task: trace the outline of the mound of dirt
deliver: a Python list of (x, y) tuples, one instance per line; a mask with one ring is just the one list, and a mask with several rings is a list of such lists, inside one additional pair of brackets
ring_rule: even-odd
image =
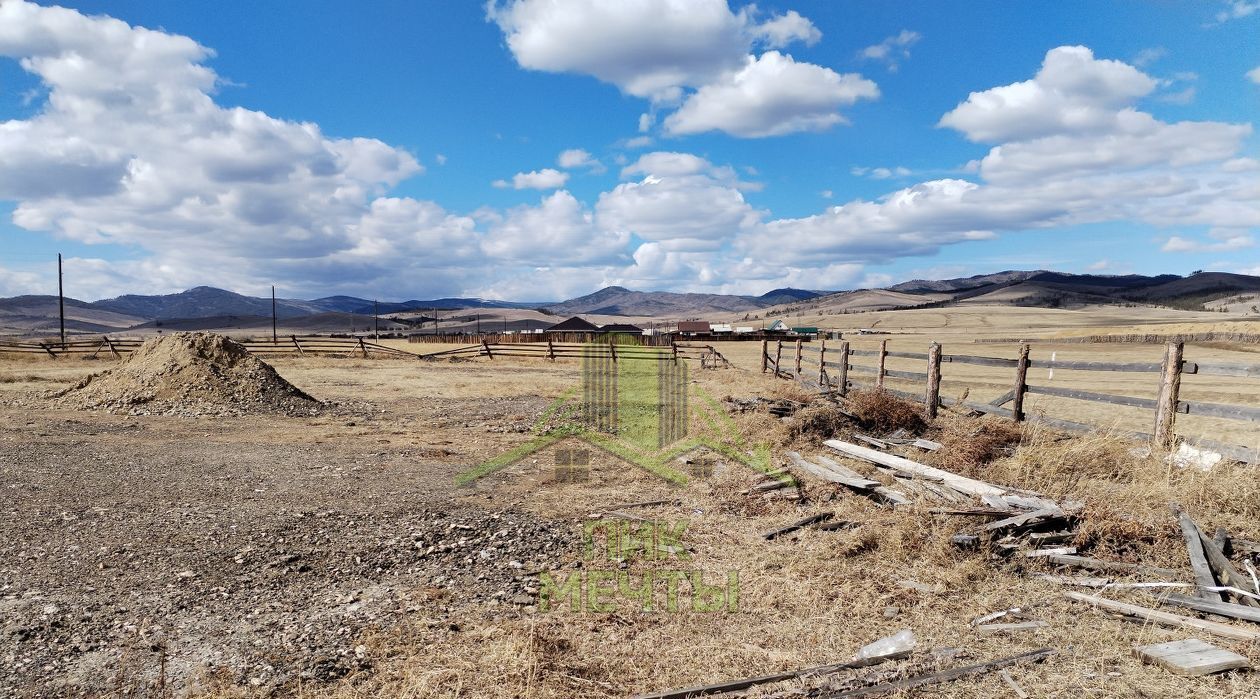
[(75, 385), (50, 396), (56, 401), (76, 407), (134, 414), (223, 415), (269, 412), (309, 414), (319, 408), (320, 403), (281, 377), (270, 365), (253, 355), (242, 345), (220, 334), (199, 333), (178, 333), (149, 340), (114, 368), (87, 378)]

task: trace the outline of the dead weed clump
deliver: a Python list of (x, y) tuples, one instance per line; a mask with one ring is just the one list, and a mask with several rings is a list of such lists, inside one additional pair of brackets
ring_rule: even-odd
[(974, 477), (983, 477), (982, 468), (995, 460), (1012, 455), (1023, 438), (1022, 430), (1015, 424), (994, 420), (976, 420), (959, 418), (942, 420), (942, 430), (937, 439), (943, 446), (928, 459), (935, 465), (950, 471)]
[(796, 412), (788, 430), (788, 438), (790, 442), (803, 441), (814, 443), (820, 443), (825, 440), (834, 438), (840, 430), (853, 425), (853, 420), (837, 406), (826, 401), (818, 401)]
[(855, 390), (848, 394), (849, 409), (856, 415), (865, 428), (882, 433), (903, 429), (913, 434), (917, 434), (925, 428), (926, 424), (921, 406), (911, 401), (900, 398), (884, 390)]

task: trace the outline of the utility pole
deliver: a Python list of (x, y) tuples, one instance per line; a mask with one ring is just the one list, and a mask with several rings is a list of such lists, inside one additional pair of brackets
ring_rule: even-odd
[(59, 301), (60, 337), (62, 349), (64, 350), (66, 346), (64, 299), (64, 291), (62, 265), (62, 255), (58, 252), (58, 279)]
[(275, 292), (275, 288), (273, 284), (271, 288), (272, 312), (273, 345), (277, 343), (277, 308)]
[(476, 331), (478, 335), (481, 333), (480, 326), (480, 315), (478, 312), (476, 315), (475, 313), (476, 323)]
[(375, 339), (379, 342), (379, 308), (378, 301), (374, 299), (374, 331)]

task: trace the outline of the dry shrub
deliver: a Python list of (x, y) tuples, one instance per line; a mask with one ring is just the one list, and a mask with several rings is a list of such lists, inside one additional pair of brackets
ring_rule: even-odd
[(807, 406), (795, 413), (788, 430), (788, 439), (793, 442), (800, 440), (816, 443), (835, 437), (841, 429), (852, 425), (852, 420), (835, 405), (824, 402), (819, 402)]
[(904, 429), (911, 433), (919, 433), (926, 425), (923, 414), (923, 407), (914, 402), (903, 399), (882, 390), (855, 390), (848, 394), (849, 409), (857, 416), (865, 428), (883, 433)]
[(960, 418), (943, 421), (943, 430), (937, 439), (942, 444), (942, 448), (928, 457), (931, 463), (951, 471), (974, 477), (983, 477), (982, 467), (999, 458), (1012, 455), (1023, 436), (1020, 428), (1013, 423), (994, 420), (975, 420)]

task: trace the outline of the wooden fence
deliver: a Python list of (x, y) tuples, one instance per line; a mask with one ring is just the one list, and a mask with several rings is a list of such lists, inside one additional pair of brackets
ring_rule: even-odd
[(703, 368), (729, 365), (727, 361), (712, 345), (676, 343), (660, 347), (629, 344), (605, 343), (561, 343), (544, 340), (538, 343), (497, 343), (482, 342), (448, 350), (421, 355), (422, 358), (477, 357), (529, 357), (543, 359), (551, 359), (605, 357), (614, 361), (642, 359), (660, 361), (699, 360)]
[(573, 332), (559, 332), (557, 333), (456, 333), (411, 335), (407, 338), (410, 343), (431, 344), (451, 344), (474, 345), (484, 342), (492, 345), (509, 344), (581, 343), (596, 342), (608, 342), (609, 335), (617, 335), (619, 345), (633, 345), (657, 347), (665, 347), (672, 344), (672, 336), (663, 334), (653, 335), (645, 335), (630, 333)]
[[(1018, 359), (943, 353), (941, 344), (931, 343), (927, 353), (890, 351), (884, 339), (876, 350), (851, 349), (847, 340), (828, 344), (824, 338), (819, 347), (806, 346), (800, 341), (788, 342), (790, 369), (783, 367), (785, 342), (762, 342), (761, 372), (771, 371), (777, 376), (797, 380), (827, 392), (845, 395), (850, 388), (874, 388), (924, 403), (927, 416), (935, 419), (938, 407), (959, 405), (983, 413), (998, 415), (1018, 422), (1028, 420), (1071, 431), (1090, 431), (1097, 426), (1040, 415), (1027, 415), (1023, 409), (1026, 394), (1036, 394), (1140, 408), (1154, 411), (1154, 433), (1128, 432), (1124, 435), (1149, 440), (1155, 445), (1166, 449), (1175, 443), (1174, 422), (1177, 414), (1197, 415), (1260, 423), (1260, 407), (1243, 406), (1180, 400), (1181, 376), (1188, 374), (1252, 378), (1260, 377), (1260, 366), (1186, 361), (1182, 342), (1167, 343), (1162, 363), (1121, 363), (1032, 359), (1029, 343), (1020, 344)], [(1151, 399), (1028, 384), (1027, 375), (1030, 368), (1059, 369), (1099, 372), (1137, 372), (1159, 374), (1157, 398)], [(942, 364), (968, 364), (1012, 369), (1011, 390), (987, 404), (953, 399), (940, 396)], [(1196, 438), (1198, 445), (1248, 463), (1260, 463), (1260, 449)], [(925, 372), (908, 371), (886, 368), (888, 357), (925, 361)], [(885, 385), (886, 377), (924, 383), (923, 393), (894, 390)], [(852, 364), (852, 357), (871, 357), (874, 365)], [(851, 373), (869, 377), (866, 382), (849, 379)]]
[[(417, 358), (417, 354), (367, 341), (363, 338), (336, 338), (316, 336), (298, 336), (292, 335), (274, 340), (270, 338), (256, 338), (237, 340), (252, 353), (259, 354), (337, 355), (386, 356)], [(137, 338), (102, 338), (70, 341), (63, 344), (59, 342), (16, 342), (0, 341), (0, 353), (35, 354), (57, 359), (67, 356), (79, 356), (96, 357), (103, 353), (107, 356), (120, 357), (136, 350), (145, 340)]]

